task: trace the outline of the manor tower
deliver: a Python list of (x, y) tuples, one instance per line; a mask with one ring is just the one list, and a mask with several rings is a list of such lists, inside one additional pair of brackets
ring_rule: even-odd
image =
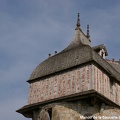
[(107, 60), (105, 58), (108, 54), (105, 45), (102, 44), (91, 48), (91, 42), (89, 32), (89, 26), (87, 26), (87, 34), (84, 34), (81, 28), (80, 23), (80, 17), (78, 13), (77, 22), (73, 39), (69, 45), (65, 49), (60, 52), (55, 54), (56, 55), (51, 56), (37, 66), (32, 73), (28, 81), (27, 81), (30, 85), (29, 91), (28, 104), (16, 111), (28, 118), (32, 118), (32, 120), (78, 120), (87, 119), (91, 116), (90, 120), (98, 119), (97, 116), (107, 116), (112, 117), (114, 116), (119, 117), (120, 113), (120, 61), (111, 60)]

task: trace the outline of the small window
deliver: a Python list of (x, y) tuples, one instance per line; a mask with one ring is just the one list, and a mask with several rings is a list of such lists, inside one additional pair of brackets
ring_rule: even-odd
[(110, 91), (113, 95), (114, 90), (113, 89), (115, 81), (114, 83), (114, 81), (110, 79)]
[(52, 108), (50, 108), (49, 110), (48, 108), (48, 112), (50, 119), (51, 120), (52, 120)]
[(102, 51), (101, 56), (104, 57), (104, 53)]
[(105, 59), (105, 51), (103, 49), (99, 51), (99, 55), (103, 58)]
[(101, 55), (103, 59), (104, 58), (105, 60), (105, 52), (102, 51)]

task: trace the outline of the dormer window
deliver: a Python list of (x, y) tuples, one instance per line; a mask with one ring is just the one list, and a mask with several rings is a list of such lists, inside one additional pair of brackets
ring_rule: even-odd
[(99, 54), (104, 60), (106, 58), (104, 57), (108, 55), (108, 54), (105, 46), (103, 44), (101, 45), (100, 45), (93, 47), (93, 50)]

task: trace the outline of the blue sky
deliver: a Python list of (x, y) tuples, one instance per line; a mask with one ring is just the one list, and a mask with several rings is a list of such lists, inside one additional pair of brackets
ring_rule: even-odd
[(59, 52), (67, 46), (71, 41), (73, 37), (74, 33), (75, 25), (76, 25), (77, 13), (80, 12), (81, 26), (82, 30), (86, 33), (86, 27), (88, 23), (90, 26), (90, 31), (92, 46), (101, 44), (105, 44), (108, 51), (109, 56), (106, 58), (110, 59), (115, 58), (116, 61), (120, 59), (120, 26), (120, 0), (0, 0), (0, 120), (28, 120), (20, 114), (19, 114), (14, 111), (27, 104), (29, 84), (25, 82), (28, 80), (34, 68), (41, 62), (47, 58), (49, 53), (53, 55), (55, 50)]

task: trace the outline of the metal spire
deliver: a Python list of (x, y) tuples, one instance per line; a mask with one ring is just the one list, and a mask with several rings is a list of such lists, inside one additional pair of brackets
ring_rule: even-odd
[(87, 36), (86, 34), (87, 38), (90, 38), (89, 27), (89, 25), (87, 25)]
[(79, 27), (80, 27), (80, 16), (78, 12), (78, 17), (76, 26)]

